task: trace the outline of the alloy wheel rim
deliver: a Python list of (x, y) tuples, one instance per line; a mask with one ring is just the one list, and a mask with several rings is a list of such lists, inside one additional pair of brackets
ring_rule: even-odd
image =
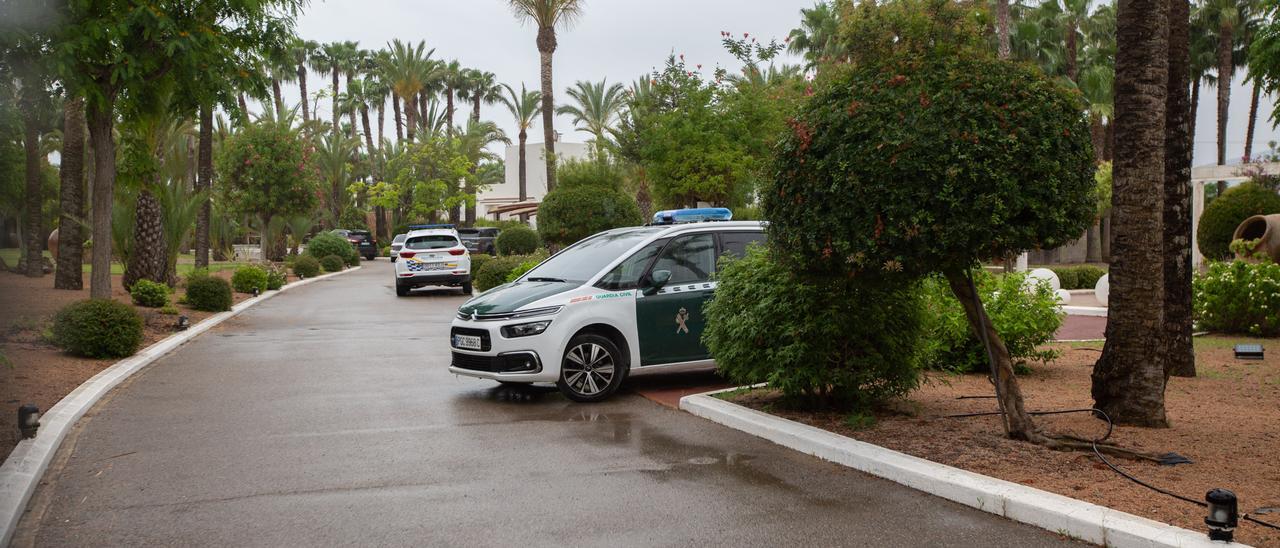
[(603, 392), (611, 383), (616, 373), (615, 365), (613, 357), (609, 351), (600, 345), (593, 343), (584, 343), (570, 349), (566, 354), (562, 375), (567, 386), (575, 392), (585, 396), (592, 396)]

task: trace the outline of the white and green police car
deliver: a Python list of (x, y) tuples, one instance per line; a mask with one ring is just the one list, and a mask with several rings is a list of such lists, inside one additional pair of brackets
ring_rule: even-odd
[(472, 295), (472, 284), (469, 252), (462, 242), (456, 229), (451, 225), (412, 225), (396, 257), (401, 260), (395, 261), (395, 284), (397, 296), (407, 296), (413, 288), (428, 286), (460, 287), (464, 295)]
[(707, 208), (658, 212), (654, 225), (610, 230), (582, 240), (556, 254), (511, 283), (483, 292), (460, 307), (451, 328), (452, 373), (510, 383), (554, 382), (569, 399), (582, 402), (600, 401), (610, 396), (628, 375), (715, 367), (701, 338), (705, 323), (701, 305), (711, 297), (717, 283), (713, 279), (718, 258), (724, 253), (743, 254), (750, 243), (764, 241), (764, 226), (759, 222), (733, 222), (727, 208)]

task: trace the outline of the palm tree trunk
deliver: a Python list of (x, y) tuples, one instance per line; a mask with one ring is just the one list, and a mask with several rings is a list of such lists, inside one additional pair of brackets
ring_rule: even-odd
[(83, 284), (84, 203), (85, 124), (84, 99), (77, 96), (68, 97), (64, 105), (63, 147), (61, 153), (60, 180), (60, 209), (58, 259), (54, 283), (55, 289), (82, 290)]
[[(446, 102), (446, 116), (445, 121), (447, 133), (451, 138), (454, 134), (453, 129), (453, 123), (455, 110), (454, 99), (454, 88), (448, 87), (445, 92)], [(427, 111), (424, 107), (423, 112)]]
[[(1166, 106), (1163, 211), (1164, 336), (1166, 375), (1192, 377), (1196, 375), (1194, 350), (1192, 343), (1191, 180), (1191, 166), (1192, 158), (1189, 84), (1190, 76), (1189, 28), (1190, 10), (1189, 0), (1169, 0), (1168, 78)], [(1254, 106), (1257, 99), (1257, 89), (1255, 85)]]
[(519, 146), (518, 155), (518, 201), (522, 203), (528, 200), (527, 189), (526, 156), (526, 144), (528, 135), (526, 129), (522, 128), (518, 135)]
[(998, 57), (1001, 59), (1008, 59), (1011, 54), (1009, 16), (1009, 0), (996, 0), (996, 25), (998, 41)]
[(1112, 236), (1111, 224), (1112, 220), (1112, 212), (1109, 211), (1101, 220), (1100, 227), (1100, 233), (1102, 260), (1109, 263), (1112, 258), (1111, 248)]
[(1260, 96), (1260, 86), (1256, 78), (1253, 84), (1251, 101), (1246, 135), (1243, 159), (1246, 163), (1252, 161), (1252, 153)]
[(340, 115), (338, 107), (339, 79), (339, 67), (335, 64), (331, 66), (332, 72), (332, 96), (331, 101), (332, 115), (332, 135), (336, 138), (340, 132)]
[(481, 106), (481, 100), (480, 93), (481, 92), (477, 91), (473, 100), (473, 109), (471, 119), (474, 122), (480, 122)]
[(307, 70), (304, 64), (299, 64), (297, 72), (299, 85), (302, 112), (304, 124), (310, 121), (310, 112), (308, 100), (307, 79)]
[(394, 123), (395, 125), (397, 142), (403, 141), (405, 137), (404, 134), (404, 126), (401, 115), (400, 100), (399, 96), (392, 94), (392, 102)]
[[(1217, 89), (1217, 165), (1226, 165), (1226, 134), (1231, 84), (1234, 68), (1232, 55), (1233, 51), (1234, 41), (1232, 29), (1224, 24), (1220, 29), (1217, 51), (1218, 70)], [(1218, 181), (1217, 186), (1217, 195), (1224, 193), (1226, 189), (1226, 181)]]
[[(349, 109), (347, 113), (350, 129), (349, 133), (352, 139), (358, 144), (357, 126), (355, 109)], [(352, 85), (354, 77), (353, 73), (348, 72), (346, 76), (347, 82), (347, 88), (348, 94), (350, 94), (353, 86)], [(363, 127), (365, 127), (367, 134), (367, 124)]]
[(382, 141), (384, 133), (385, 117), (385, 105), (386, 101), (384, 97), (383, 99), (379, 100), (376, 106), (377, 126), (378, 131), (374, 141), (377, 147), (377, 150), (381, 151), (382, 147)]
[(1096, 161), (1100, 162), (1104, 161), (1105, 149), (1105, 140), (1106, 138), (1104, 125), (1100, 116), (1090, 116), (1090, 135), (1093, 146)]
[(373, 136), (371, 130), (369, 114), (367, 105), (362, 104), (360, 109), (362, 126), (365, 134), (366, 149), (366, 153), (371, 162), (371, 166), (372, 168), (373, 150)]
[(240, 110), (239, 117), (241, 121), (247, 122), (249, 118), (247, 103), (244, 93), (242, 91), (238, 93), (237, 99), (239, 110)]
[(416, 94), (404, 99), (404, 103), (405, 119), (406, 120), (405, 127), (406, 134), (408, 142), (413, 142), (415, 138), (416, 116)]
[(420, 127), (424, 134), (429, 135), (433, 132), (432, 128), (426, 128), (428, 111), (429, 113), (428, 96), (425, 90), (418, 94), (417, 98), (418, 100), (417, 106), (418, 110), (418, 119)]
[[(146, 279), (161, 283), (167, 283), (167, 246), (164, 238), (162, 213), (159, 201), (149, 188), (144, 187), (139, 193), (137, 198), (135, 224), (133, 234), (133, 246), (123, 280), (123, 285), (127, 289), (140, 279)], [(158, 180), (149, 181), (148, 185), (160, 184)]]
[(1095, 220), (1088, 228), (1086, 234), (1086, 262), (1095, 263), (1102, 261), (1101, 244), (1101, 235), (1100, 220)]
[(1168, 81), (1168, 0), (1132, 0), (1119, 4), (1117, 16), (1117, 46), (1114, 106), (1116, 115), (1116, 160), (1114, 166), (1114, 255), (1110, 268), (1111, 289), (1105, 347), (1092, 373), (1092, 396), (1096, 406), (1118, 424), (1164, 427), (1168, 425), (1164, 407), (1165, 374), (1163, 345), (1150, 343), (1163, 338), (1164, 302), (1162, 227), (1164, 169), (1166, 88)]
[[(24, 97), (22, 111), (24, 135), (23, 139), (25, 156), (25, 224), (24, 245), (26, 265), (25, 275), (29, 277), (41, 277), (43, 273), (43, 242), (41, 226), (42, 216), (43, 193), (40, 146), (39, 110), (34, 103), (34, 98)], [(24, 95), (29, 95), (35, 91), (33, 86), (23, 90)]]
[(1066, 69), (1067, 77), (1073, 82), (1078, 83), (1078, 55), (1077, 36), (1078, 30), (1077, 26), (1073, 23), (1066, 29)]
[(1188, 147), (1194, 148), (1194, 138), (1198, 120), (1198, 108), (1200, 97), (1201, 77), (1197, 75), (1192, 78), (1190, 93), (1190, 107), (1189, 122), (1190, 126), (1188, 140)]
[(197, 214), (195, 242), (195, 268), (207, 268), (209, 264), (209, 258), (211, 242), (210, 231), (211, 199), (209, 195), (211, 188), (213, 172), (212, 143), (213, 110), (211, 104), (205, 103), (200, 106), (199, 122), (197, 182), (195, 188), (197, 192), (206, 192)]
[(555, 137), (554, 120), (553, 56), (556, 46), (556, 40), (554, 27), (540, 27), (536, 40), (540, 56), (540, 71), (545, 163), (546, 175), (546, 193), (555, 189), (556, 179)]
[(276, 116), (277, 120), (282, 120), (284, 116), (284, 105), (282, 96), (280, 83), (278, 79), (272, 78), (272, 90)]
[(1105, 125), (1105, 161), (1114, 161), (1115, 141), (1115, 130), (1114, 115), (1113, 119)]

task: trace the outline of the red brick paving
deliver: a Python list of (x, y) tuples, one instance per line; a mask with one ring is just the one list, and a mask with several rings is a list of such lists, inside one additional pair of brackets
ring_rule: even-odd
[(1105, 328), (1107, 321), (1107, 317), (1079, 316), (1069, 315), (1064, 319), (1063, 323), (1055, 335), (1057, 340), (1069, 340), (1100, 339), (1104, 338)]

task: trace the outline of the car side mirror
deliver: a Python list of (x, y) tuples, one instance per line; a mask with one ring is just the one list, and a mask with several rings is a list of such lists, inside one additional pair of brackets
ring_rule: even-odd
[(647, 278), (642, 291), (645, 296), (650, 296), (655, 294), (670, 281), (671, 273), (669, 270), (655, 270)]

